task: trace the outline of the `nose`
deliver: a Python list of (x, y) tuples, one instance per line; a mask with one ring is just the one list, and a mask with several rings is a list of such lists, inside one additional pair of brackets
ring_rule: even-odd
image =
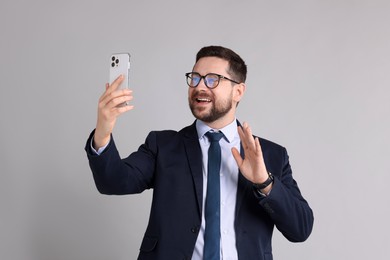
[(206, 81), (205, 77), (202, 77), (197, 87), (195, 88), (202, 89), (208, 89), (207, 85), (206, 87), (205, 79)]

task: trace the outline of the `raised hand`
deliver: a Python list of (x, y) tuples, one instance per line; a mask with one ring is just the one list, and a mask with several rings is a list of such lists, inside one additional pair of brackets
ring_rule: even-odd
[[(248, 124), (244, 122), (242, 127), (240, 126), (238, 127), (238, 131), (242, 145), (244, 150), (245, 158), (242, 158), (239, 152), (236, 148), (232, 148), (232, 153), (242, 174), (244, 175), (244, 177), (253, 183), (257, 183), (259, 184), (265, 182), (268, 178), (268, 173), (264, 161), (259, 139), (253, 137), (251, 129)], [(265, 189), (270, 190), (272, 184)]]
[(135, 107), (131, 105), (120, 105), (133, 99), (132, 91), (126, 88), (122, 89), (117, 89), (123, 80), (123, 76), (121, 74), (110, 86), (107, 82), (106, 89), (102, 96), (100, 97), (98, 105), (98, 115), (96, 128), (94, 136), (94, 148), (97, 149), (107, 144), (110, 139), (110, 136), (115, 126), (116, 121), (117, 117), (126, 112), (133, 109)]

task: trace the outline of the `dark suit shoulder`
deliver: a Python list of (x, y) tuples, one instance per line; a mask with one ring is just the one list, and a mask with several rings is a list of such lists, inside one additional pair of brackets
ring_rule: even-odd
[(179, 131), (173, 130), (161, 130), (151, 131), (148, 135), (145, 141), (145, 145), (150, 149), (154, 151), (160, 150), (163, 147), (167, 148), (171, 147), (180, 147), (184, 139), (193, 139), (197, 138), (196, 128), (191, 126), (187, 126)]
[(148, 134), (150, 135), (154, 135), (158, 138), (166, 139), (170, 140), (169, 139), (177, 137), (180, 138), (184, 136), (187, 137), (197, 137), (197, 134), (195, 124), (194, 124), (187, 126), (178, 131), (174, 130), (160, 130), (152, 131)]
[(160, 140), (170, 140), (183, 137), (187, 132), (187, 131), (183, 129), (179, 131), (175, 130), (155, 130), (150, 132), (148, 136), (156, 136), (154, 137)]
[(262, 138), (260, 138), (260, 143), (263, 154), (263, 157), (266, 164), (267, 168), (270, 172), (276, 173), (281, 171), (284, 166), (288, 164), (288, 156), (287, 151), (285, 147), (272, 141)]
[(154, 135), (160, 138), (167, 138), (176, 136), (179, 132), (175, 130), (154, 130), (149, 133), (149, 135)]
[(264, 138), (259, 137), (260, 141), (260, 144), (264, 150), (265, 148), (270, 149), (271, 149), (279, 151), (283, 151), (283, 153), (286, 149), (285, 147), (279, 144)]

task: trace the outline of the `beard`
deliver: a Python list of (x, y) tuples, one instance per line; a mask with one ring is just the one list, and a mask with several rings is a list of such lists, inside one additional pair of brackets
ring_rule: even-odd
[(194, 117), (197, 119), (207, 123), (211, 123), (225, 116), (232, 108), (232, 97), (230, 96), (226, 99), (217, 101), (214, 99), (210, 102), (211, 106), (211, 108), (202, 106), (197, 106), (197, 102), (196, 98), (198, 93), (194, 93), (190, 98), (189, 96), (189, 106)]

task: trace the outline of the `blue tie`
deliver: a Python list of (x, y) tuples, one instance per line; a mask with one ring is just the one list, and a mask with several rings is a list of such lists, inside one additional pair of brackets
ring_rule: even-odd
[(207, 189), (205, 207), (205, 222), (204, 247), (203, 260), (220, 260), (220, 175), (221, 153), (221, 149), (218, 141), (224, 136), (221, 132), (207, 132), (205, 135), (207, 136), (210, 142), (210, 146), (208, 152), (208, 172)]

